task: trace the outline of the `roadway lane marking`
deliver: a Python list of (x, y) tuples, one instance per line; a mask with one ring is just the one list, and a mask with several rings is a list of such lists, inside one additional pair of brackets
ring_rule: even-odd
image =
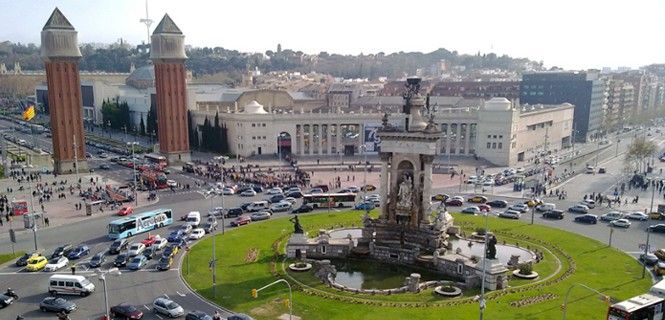
[(158, 318), (162, 320), (164, 319), (160, 316), (160, 315), (155, 313), (154, 315)]
[(167, 294), (163, 294), (163, 296), (167, 298), (168, 300), (172, 300)]
[(143, 306), (149, 311), (151, 310), (148, 306), (144, 304)]
[(180, 296), (183, 297), (187, 296), (185, 295), (187, 294), (183, 294), (178, 291), (175, 292)]

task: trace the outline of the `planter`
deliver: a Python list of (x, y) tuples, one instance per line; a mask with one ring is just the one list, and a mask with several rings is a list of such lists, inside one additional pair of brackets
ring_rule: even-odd
[(532, 270), (531, 274), (525, 275), (526, 274), (521, 274), (519, 269), (518, 270), (514, 270), (512, 273), (513, 275), (514, 276), (518, 278), (532, 280), (538, 278), (539, 274), (537, 272), (533, 271)]
[(435, 293), (442, 296), (449, 297), (455, 297), (461, 295), (462, 293), (461, 289), (457, 287), (451, 286), (447, 288), (449, 288), (455, 289), (452, 291), (444, 291), (444, 286), (437, 286), (434, 290)]
[(309, 263), (304, 263), (304, 265), (296, 264), (297, 263), (293, 263), (289, 265), (288, 268), (293, 271), (300, 272), (309, 271), (311, 268), (312, 270), (312, 265)]

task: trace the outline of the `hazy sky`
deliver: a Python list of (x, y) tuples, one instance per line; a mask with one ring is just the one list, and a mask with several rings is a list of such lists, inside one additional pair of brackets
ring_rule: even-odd
[[(186, 36), (186, 43), (195, 46), (222, 47), (241, 51), (262, 52), (275, 49), (278, 42), (284, 47), (314, 54), (323, 51), (349, 54), (404, 51), (418, 51), (429, 52), (441, 47), (463, 53), (490, 52), (545, 61), (546, 65), (573, 69), (627, 66), (633, 67), (653, 63), (665, 63), (665, 0), (642, 0), (636, 1), (614, 0), (443, 0), (421, 1), (365, 0), (149, 0), (149, 12), (154, 28), (165, 13), (170, 15)], [(57, 5), (79, 32), (79, 42), (111, 43), (122, 37), (133, 44), (146, 40), (146, 27), (138, 21), (145, 16), (145, 0), (0, 0), (0, 41), (29, 42), (39, 43), (41, 28)]]

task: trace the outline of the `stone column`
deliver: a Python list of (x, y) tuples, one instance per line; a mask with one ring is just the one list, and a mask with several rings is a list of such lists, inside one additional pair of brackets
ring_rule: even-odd
[(458, 124), (457, 127), (456, 135), (455, 146), (456, 150), (456, 154), (459, 154), (460, 139), (461, 135), (461, 124)]
[(470, 134), (471, 130), (470, 129), (470, 123), (466, 123), (465, 142), (465, 154), (470, 154), (469, 152)]
[(322, 132), (323, 132), (321, 123), (319, 123), (318, 126), (318, 133), (317, 131), (318, 138), (317, 145), (318, 151), (317, 151), (319, 155), (323, 154), (322, 149)]
[(338, 122), (337, 125), (337, 142), (336, 140), (337, 146), (337, 150), (343, 157), (344, 153), (344, 150), (342, 140), (342, 136), (343, 136), (341, 132), (341, 123)]
[(422, 155), (421, 158), (424, 163), (424, 168), (423, 173), (424, 177), (422, 195), (422, 200), (420, 222), (429, 222), (428, 218), (430, 213), (429, 206), (429, 202), (431, 201), (432, 185), (432, 163), (434, 159), (434, 156), (426, 155)]
[(362, 152), (361, 147), (361, 146), (365, 144), (365, 135), (364, 124), (359, 124), (357, 125), (359, 132), (359, 139), (358, 146), (359, 152)]
[(449, 144), (450, 138), (450, 123), (446, 123), (446, 127), (445, 138), (442, 142), (444, 144), (446, 152), (443, 153), (445, 154), (450, 152), (449, 147), (450, 149), (450, 142)]
[(389, 185), (389, 181), (388, 162), (391, 161), (391, 153), (380, 152), (381, 166), (380, 189), (385, 195), (381, 198), (381, 202), (380, 206), (381, 208), (381, 212), (380, 219), (387, 219), (389, 214), (388, 215), (387, 201), (390, 194)]
[(332, 155), (332, 142), (331, 125), (329, 122), (327, 125), (327, 147), (326, 145), (327, 150), (327, 154)]
[(299, 155), (304, 155), (305, 146), (304, 143), (304, 136), (305, 134), (304, 127), (305, 129), (304, 124), (301, 123), (300, 126), (300, 135), (298, 139), (300, 147), (299, 151)]

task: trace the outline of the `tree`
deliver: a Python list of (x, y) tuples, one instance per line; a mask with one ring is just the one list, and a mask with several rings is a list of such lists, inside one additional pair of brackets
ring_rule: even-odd
[(147, 133), (150, 134), (154, 131), (156, 135), (158, 131), (157, 120), (157, 115), (156, 108), (154, 104), (151, 104), (150, 109), (147, 116)]
[(624, 162), (627, 168), (631, 169), (631, 171), (646, 171), (648, 166), (649, 160), (655, 153), (657, 149), (657, 145), (652, 141), (648, 140), (643, 136), (634, 139), (632, 143), (629, 146), (625, 156)]
[(142, 135), (146, 135), (146, 129), (144, 121), (142, 116), (141, 116), (139, 128), (139, 134)]

